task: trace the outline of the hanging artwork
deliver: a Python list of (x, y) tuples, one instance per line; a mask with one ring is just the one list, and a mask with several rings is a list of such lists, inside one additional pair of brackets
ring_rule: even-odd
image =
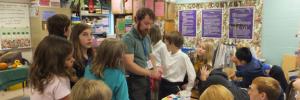
[(196, 10), (181, 10), (183, 11), (179, 11), (179, 32), (185, 36), (196, 36)]
[(253, 31), (253, 7), (245, 7), (241, 8), (230, 8), (229, 11), (229, 38), (246, 39), (252, 39)]
[(221, 38), (222, 32), (222, 9), (204, 9), (206, 10), (202, 10), (202, 37), (208, 37), (217, 38)]

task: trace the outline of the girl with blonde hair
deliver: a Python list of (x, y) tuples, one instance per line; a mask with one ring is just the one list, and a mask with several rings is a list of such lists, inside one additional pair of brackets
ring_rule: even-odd
[(111, 100), (112, 96), (112, 92), (109, 88), (103, 81), (93, 80), (89, 80), (82, 78), (76, 83), (72, 89), (71, 94), (71, 100)]
[(212, 85), (210, 86), (204, 91), (200, 97), (200, 99), (198, 100), (234, 100), (234, 96), (233, 95), (228, 89), (221, 85)]

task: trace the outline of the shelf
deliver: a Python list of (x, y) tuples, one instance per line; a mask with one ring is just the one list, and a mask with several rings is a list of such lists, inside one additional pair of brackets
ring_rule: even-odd
[(88, 14), (81, 14), (81, 16), (100, 16), (109, 17), (111, 15), (109, 14), (100, 14), (94, 13), (90, 13)]

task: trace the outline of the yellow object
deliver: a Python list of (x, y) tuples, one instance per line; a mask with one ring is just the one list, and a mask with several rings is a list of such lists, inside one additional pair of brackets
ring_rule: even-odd
[(22, 62), (21, 64), (20, 60), (15, 60), (13, 65), (11, 66), (14, 68), (21, 67), (22, 66)]
[[(23, 89), (22, 88), (23, 83), (19, 83), (17, 84), (16, 84), (12, 86), (8, 87), (8, 91), (13, 90)], [(27, 86), (25, 85), (28, 83), (24, 82), (24, 86)], [(25, 88), (26, 87), (24, 87), (24, 88)]]

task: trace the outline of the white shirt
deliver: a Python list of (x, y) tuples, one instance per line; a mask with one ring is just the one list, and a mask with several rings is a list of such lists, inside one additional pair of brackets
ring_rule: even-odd
[(194, 67), (190, 59), (187, 54), (186, 54), (180, 50), (177, 51), (177, 52), (172, 55), (171, 56), (170, 60), (174, 62), (170, 66), (164, 67), (163, 72), (163, 78), (166, 79), (171, 82), (183, 82), (186, 74), (187, 72), (188, 78), (188, 82), (186, 90), (191, 91), (192, 87), (193, 88), (196, 75)]
[(170, 54), (167, 49), (165, 42), (164, 44), (161, 40), (157, 42), (153, 47), (153, 51), (152, 53), (155, 57), (156, 62), (156, 66), (160, 66), (165, 67), (169, 65), (166, 63), (170, 63)]
[(52, 80), (49, 82), (47, 86), (46, 85), (43, 93), (44, 94), (40, 94), (40, 92), (36, 90), (32, 89), (31, 88), (32, 92), (30, 95), (30, 100), (58, 100), (63, 98), (67, 96), (71, 93), (70, 84), (70, 80), (66, 77), (62, 77), (54, 76)]

